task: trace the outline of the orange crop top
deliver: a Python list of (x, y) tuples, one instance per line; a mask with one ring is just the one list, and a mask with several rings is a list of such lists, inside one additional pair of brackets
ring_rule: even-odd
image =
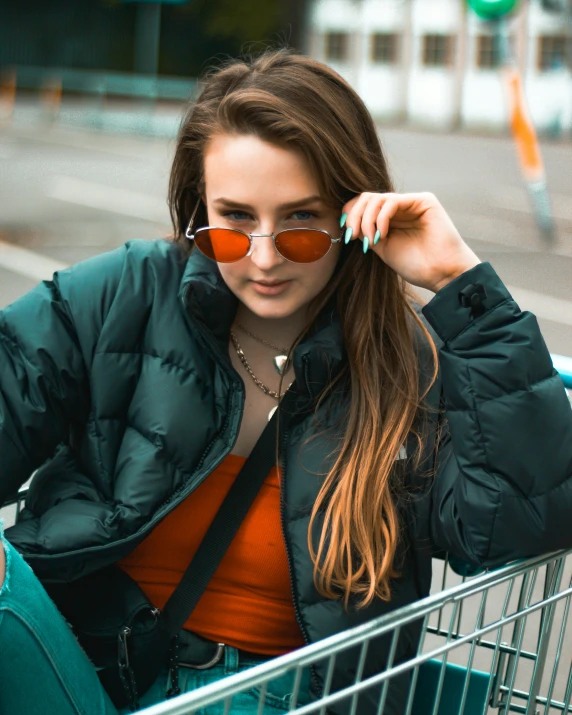
[[(278, 655), (302, 646), (304, 641), (294, 613), (286, 552), (280, 525), (280, 491), (278, 470), (273, 467), (252, 504), (248, 513), (199, 602), (184, 627), (211, 640), (265, 655)], [(134, 551), (118, 564), (138, 583), (155, 606), (162, 608), (179, 582), (220, 506), (245, 461), (243, 457), (229, 454), (198, 488), (167, 516)]]

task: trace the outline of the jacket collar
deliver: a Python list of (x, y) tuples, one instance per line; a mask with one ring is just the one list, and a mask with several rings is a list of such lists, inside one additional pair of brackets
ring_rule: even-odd
[[(228, 360), (228, 348), (229, 332), (237, 311), (238, 300), (228, 288), (221, 275), (216, 263), (207, 258), (195, 249), (187, 260), (180, 287), (179, 295), (186, 309), (192, 317), (202, 328), (224, 358)], [(325, 386), (335, 377), (346, 361), (346, 355), (340, 318), (335, 307), (331, 306), (323, 310), (316, 321), (314, 329), (294, 350), (293, 364), (298, 392), (306, 395), (310, 398), (316, 398)]]

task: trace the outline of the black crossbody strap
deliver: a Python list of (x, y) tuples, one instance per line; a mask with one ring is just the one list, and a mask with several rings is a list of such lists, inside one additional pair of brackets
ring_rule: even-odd
[(161, 618), (170, 636), (176, 635), (183, 626), (199, 601), (245, 517), (261, 486), (275, 462), (276, 452), (276, 444), (277, 416), (280, 411), (280, 431), (282, 436), (295, 400), (294, 388), (286, 392), (281, 401), (280, 406), (269, 421), (230, 489), (180, 582), (163, 609)]

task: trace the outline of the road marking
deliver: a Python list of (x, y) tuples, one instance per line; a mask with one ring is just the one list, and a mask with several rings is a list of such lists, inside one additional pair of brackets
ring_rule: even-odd
[(46, 192), (47, 196), (65, 202), (120, 214), (145, 220), (164, 225), (169, 223), (169, 215), (166, 201), (151, 195), (110, 186), (86, 180), (61, 175), (57, 175), (52, 178), (52, 182)]
[(0, 240), (0, 267), (33, 280), (39, 281), (51, 279), (54, 272), (62, 270), (68, 266), (66, 264), (40, 254)]
[[(51, 126), (44, 132), (39, 132), (37, 124), (30, 125), (21, 121), (17, 127), (13, 122), (9, 129), (11, 137), (28, 142), (32, 141), (44, 144), (69, 147), (84, 150), (89, 152), (129, 158), (147, 162), (149, 152), (153, 152), (153, 160), (169, 156), (170, 145), (164, 137), (136, 136), (131, 135), (105, 134), (80, 127), (64, 126)], [(169, 163), (169, 159), (165, 158), (165, 162)]]

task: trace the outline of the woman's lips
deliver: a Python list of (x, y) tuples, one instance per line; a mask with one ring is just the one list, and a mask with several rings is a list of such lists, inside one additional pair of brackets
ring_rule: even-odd
[(291, 280), (286, 280), (288, 281), (274, 282), (270, 283), (253, 281), (251, 282), (254, 290), (261, 295), (272, 296), (278, 295), (286, 291), (292, 282)]

